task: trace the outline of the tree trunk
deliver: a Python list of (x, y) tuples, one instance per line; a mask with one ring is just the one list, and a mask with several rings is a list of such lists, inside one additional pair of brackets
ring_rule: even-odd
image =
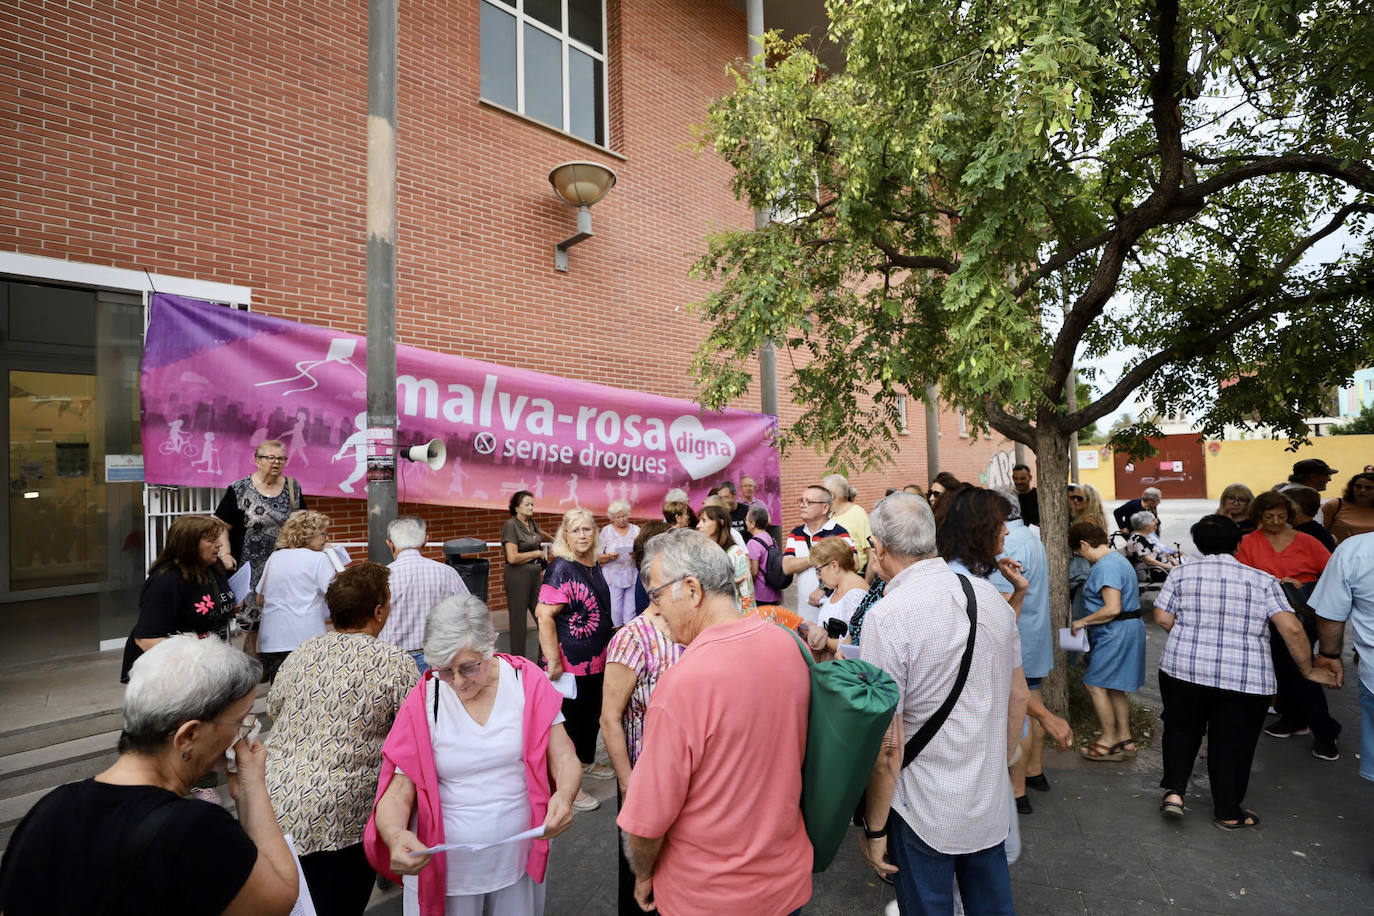
[(1043, 702), (1053, 713), (1068, 718), (1068, 701), (1064, 651), (1059, 647), (1058, 630), (1069, 625), (1070, 610), (1068, 576), (1069, 555), (1066, 544), (1069, 516), (1066, 493), (1069, 477), (1069, 447), (1073, 434), (1058, 432), (1053, 421), (1047, 422), (1043, 416), (1036, 430), (1037, 479), (1042, 541), (1045, 546), (1048, 564), (1051, 626), (1054, 633), (1054, 666), (1042, 687)]

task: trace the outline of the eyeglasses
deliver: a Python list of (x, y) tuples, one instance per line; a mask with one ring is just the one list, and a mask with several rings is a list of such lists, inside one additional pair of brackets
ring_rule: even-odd
[(799, 498), (799, 505), (803, 506), (820, 505), (829, 505), (829, 501), (811, 500), (804, 497)]
[(1073, 494), (1068, 495), (1068, 500), (1074, 502), (1081, 502), (1085, 501), (1085, 497), (1081, 495)]
[[(243, 718), (237, 727), (236, 735), (232, 744), (236, 744), (247, 736), (258, 724), (258, 720), (256, 715), (250, 714)], [(220, 720), (213, 720), (217, 722)]]
[(482, 669), (485, 661), (472, 661), (456, 667), (433, 668), (436, 677), (449, 682), (454, 679), (455, 674), (465, 679), (470, 680), (476, 677)]
[(1224, 501), (1230, 502), (1234, 502), (1243, 504), (1251, 502), (1251, 498), (1242, 496), (1227, 496)]
[(257, 455), (254, 457), (258, 460), (264, 460), (273, 463), (285, 463), (287, 459), (286, 456), (266, 455)]
[(867, 544), (870, 549), (874, 549), (878, 546), (875, 542), (874, 536), (867, 536)]
[(659, 598), (662, 592), (670, 586), (686, 579), (688, 576), (680, 576), (653, 589), (647, 591), (647, 596), (650, 603), (656, 606), (659, 606)]

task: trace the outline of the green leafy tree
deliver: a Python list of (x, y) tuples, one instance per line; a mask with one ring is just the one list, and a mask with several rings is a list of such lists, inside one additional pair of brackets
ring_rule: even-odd
[[(736, 90), (712, 106), (702, 140), (732, 165), (737, 196), (774, 217), (765, 227), (714, 235), (696, 270), (717, 288), (698, 307), (710, 330), (696, 362), (704, 402), (723, 405), (749, 390), (751, 354), (771, 339), (793, 365), (792, 396), (805, 410), (783, 440), (829, 449), (840, 467), (872, 467), (889, 458), (898, 418), (892, 396), (938, 384), (940, 400), (967, 410), (973, 423), (1034, 448), (1042, 492), (1060, 492), (1068, 477), (1068, 448), (1078, 430), (1112, 414), (1140, 388), (1163, 414), (1200, 416), (1205, 432), (1261, 415), (1267, 424), (1302, 438), (1302, 416), (1321, 411), (1321, 392), (1373, 357), (1368, 329), (1374, 326), (1369, 218), (1374, 206), (1371, 124), (1374, 120), (1374, 11), (1369, 0), (985, 0), (954, 4), (924, 0), (829, 0), (830, 34), (846, 51), (844, 72), (826, 73), (802, 41), (765, 40), (766, 74), (741, 69)], [(1051, 499), (1042, 509), (1056, 615), (1067, 614), (1066, 507)], [(1111, 353), (1132, 355), (1119, 377), (1091, 379), (1100, 393), (1070, 412), (1059, 405), (1073, 365)], [(1117, 429), (1113, 445), (1139, 445), (1149, 423)]]
[(1374, 403), (1365, 406), (1357, 416), (1345, 423), (1331, 427), (1330, 433), (1334, 435), (1374, 434)]

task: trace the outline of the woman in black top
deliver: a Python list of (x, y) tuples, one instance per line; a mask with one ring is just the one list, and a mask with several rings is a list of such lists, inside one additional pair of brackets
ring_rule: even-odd
[(521, 490), (512, 495), (509, 503), (510, 519), (502, 525), (500, 536), (505, 557), (504, 582), (508, 611), (511, 654), (527, 656), (526, 644), (527, 615), (533, 612), (537, 604), (545, 563), (542, 543), (546, 538), (534, 519), (534, 497), (529, 491)]
[[(273, 811), (265, 783), (266, 748), (249, 736), (260, 664), (219, 640), (183, 635), (159, 641), (133, 668), (123, 705), (124, 722), (117, 761), (93, 778), (59, 787), (40, 800), (16, 828), (0, 865), (0, 910), (8, 916), (35, 914), (112, 914), (158, 913), (204, 916), (216, 914), (287, 916), (299, 893), (296, 868)], [(232, 745), (237, 772), (228, 775), (228, 788), (237, 803), (237, 820), (221, 806), (182, 797), (194, 782), (220, 765)]]
[(206, 516), (184, 516), (175, 520), (169, 529), (165, 546), (150, 570), (141, 592), (139, 617), (126, 643), (120, 681), (128, 683), (130, 666), (146, 651), (167, 637), (180, 633), (189, 633), (204, 637), (212, 634), (227, 641), (234, 603), (224, 570), (218, 559), (220, 538), (229, 526), (218, 518)]

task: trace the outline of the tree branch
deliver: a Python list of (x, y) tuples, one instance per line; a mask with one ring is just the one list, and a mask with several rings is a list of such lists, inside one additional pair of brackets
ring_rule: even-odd
[(1190, 153), (1189, 159), (1204, 165), (1227, 165), (1239, 163), (1232, 168), (1211, 177), (1187, 189), (1183, 194), (1200, 202), (1208, 196), (1254, 178), (1278, 174), (1306, 173), (1323, 175), (1345, 182), (1362, 191), (1374, 194), (1374, 169), (1360, 163), (1347, 161), (1334, 156), (1314, 154), (1295, 154), (1267, 157), (1262, 156), (1213, 158)]
[(958, 267), (957, 263), (940, 256), (924, 255), (907, 255), (900, 252), (893, 246), (875, 241), (874, 246), (884, 254), (891, 266), (901, 268), (919, 270), (933, 270), (941, 272), (947, 275), (951, 275), (957, 271)]
[[(1170, 345), (1142, 361), (1125, 374), (1114, 387), (1092, 404), (1062, 419), (1063, 429), (1078, 430), (1111, 413), (1156, 371), (1171, 362), (1178, 362), (1210, 354), (1224, 341), (1289, 306), (1312, 300), (1314, 296), (1276, 296), (1267, 307), (1248, 312), (1240, 311), (1264, 297), (1274, 295), (1289, 269), (1317, 243), (1337, 230), (1351, 214), (1374, 212), (1373, 205), (1355, 203), (1343, 207), (1320, 229), (1299, 241), (1274, 267), (1265, 283), (1233, 296), (1220, 311), (1234, 316), (1222, 325), (1210, 324), (1212, 331), (1185, 346)], [(1315, 297), (1331, 300), (1374, 288), (1374, 278), (1362, 275), (1351, 285), (1319, 292)]]

